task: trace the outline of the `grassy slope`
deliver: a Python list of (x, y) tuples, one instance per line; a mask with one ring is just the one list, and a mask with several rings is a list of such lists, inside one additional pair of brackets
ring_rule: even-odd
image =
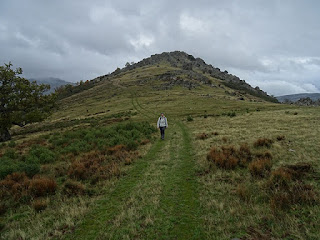
[[(204, 234), (209, 239), (229, 239), (233, 237), (268, 238), (309, 239), (319, 239), (319, 206), (298, 206), (294, 212), (273, 215), (267, 202), (255, 197), (250, 203), (242, 202), (235, 193), (238, 183), (251, 186), (253, 194), (260, 192), (264, 180), (254, 180), (246, 170), (229, 171), (214, 169), (207, 174), (196, 177), (195, 171), (205, 172), (208, 167), (205, 157), (211, 146), (236, 145), (245, 142), (252, 146), (253, 141), (260, 137), (274, 138), (279, 135), (286, 135), (285, 142), (276, 142), (270, 150), (273, 156), (274, 168), (282, 164), (303, 161), (312, 162), (315, 168), (319, 167), (317, 159), (317, 145), (319, 133), (317, 122), (319, 115), (317, 108), (298, 108), (290, 106), (260, 102), (255, 97), (245, 96), (246, 101), (240, 101), (235, 97), (225, 93), (233, 91), (226, 88), (202, 86), (191, 90), (177, 86), (170, 90), (158, 91), (152, 88), (160, 83), (150, 80), (142, 86), (136, 86), (135, 80), (148, 78), (172, 69), (164, 65), (158, 67), (145, 67), (124, 74), (111, 81), (103, 82), (91, 89), (65, 99), (61, 103), (61, 108), (47, 121), (32, 127), (41, 129), (55, 122), (65, 122), (69, 120), (90, 117), (103, 121), (115, 114), (121, 114), (128, 111), (136, 114), (130, 117), (135, 120), (149, 120), (153, 125), (159, 112), (165, 112), (169, 120), (168, 139), (164, 142), (155, 142), (148, 154), (128, 170), (128, 175), (115, 182), (113, 186), (100, 200), (91, 204), (74, 235), (67, 238), (76, 238), (84, 233), (102, 239), (110, 238), (117, 239), (130, 238), (197, 239)], [(219, 132), (218, 136), (213, 135), (205, 140), (198, 140), (194, 137), (201, 132), (210, 133), (214, 131)], [(36, 137), (43, 133), (35, 131), (35, 133), (16, 137), (18, 142)], [(318, 183), (310, 178), (309, 182), (319, 191), (320, 187)], [(191, 122), (184, 121), (189, 114), (195, 119)], [(232, 118), (224, 115), (234, 111), (237, 115)], [(212, 78), (213, 83), (218, 85), (219, 81)], [(80, 121), (79, 126), (89, 124)], [(62, 131), (57, 128), (51, 131)]]

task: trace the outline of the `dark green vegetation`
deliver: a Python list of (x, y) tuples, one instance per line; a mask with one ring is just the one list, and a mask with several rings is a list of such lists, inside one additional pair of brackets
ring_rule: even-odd
[[(12, 129), (13, 140), (0, 146), (1, 159), (10, 163), (18, 173), (2, 177), (2, 186), (13, 191), (3, 191), (4, 198), (0, 207), (2, 239), (182, 239), (320, 239), (319, 176), (318, 145), (320, 132), (318, 127), (319, 109), (277, 104), (266, 100), (265, 93), (238, 81), (236, 77), (206, 64), (202, 61), (184, 53), (175, 52), (157, 55), (93, 80), (91, 88), (61, 99), (58, 104), (59, 108), (44, 122)], [(160, 112), (164, 112), (170, 122), (165, 141), (158, 140), (158, 133), (153, 129)], [(231, 88), (223, 81), (231, 81), (245, 86), (248, 91)], [(27, 171), (23, 166), (35, 166), (35, 173)]]
[(54, 104), (54, 95), (44, 95), (43, 93), (48, 90), (50, 86), (41, 84), (37, 86), (36, 82), (29, 82), (28, 80), (18, 76), (23, 73), (21, 67), (15, 70), (11, 69), (12, 64), (10, 63), (0, 67), (0, 142), (9, 141), (11, 137), (9, 130), (13, 125), (23, 126), (30, 123), (41, 121), (47, 117)]

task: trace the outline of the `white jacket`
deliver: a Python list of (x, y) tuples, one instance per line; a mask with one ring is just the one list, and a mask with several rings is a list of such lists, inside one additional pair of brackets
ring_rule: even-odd
[(158, 128), (161, 127), (166, 127), (167, 129), (168, 125), (167, 118), (165, 116), (163, 117), (160, 116), (157, 122), (157, 126)]

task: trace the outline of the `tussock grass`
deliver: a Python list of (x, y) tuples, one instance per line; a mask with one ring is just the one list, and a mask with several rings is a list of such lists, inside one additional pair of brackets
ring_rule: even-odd
[(305, 178), (312, 170), (311, 165), (306, 163), (296, 163), (298, 164), (283, 166), (278, 168), (271, 172), (271, 175), (266, 185), (269, 194), (270, 200), (270, 205), (273, 211), (280, 210), (285, 210), (290, 209), (293, 205), (316, 204), (319, 202), (319, 194), (312, 185), (305, 183)]
[(36, 212), (38, 212), (42, 211), (46, 209), (48, 205), (48, 200), (46, 199), (37, 199), (33, 201), (32, 206)]
[(196, 139), (204, 140), (210, 137), (209, 136), (209, 135), (205, 133), (200, 133), (202, 134), (198, 134), (196, 137)]
[(252, 159), (252, 154), (250, 149), (247, 144), (243, 144), (238, 148), (237, 148), (233, 146), (222, 146), (221, 148), (213, 147), (211, 149), (207, 155), (207, 159), (210, 163), (214, 163), (217, 166), (224, 169), (234, 169), (239, 166), (240, 167), (246, 166)]
[[(147, 145), (156, 129), (145, 122), (127, 122), (108, 127), (91, 127), (59, 133), (55, 133), (44, 138), (18, 143), (13, 147), (4, 149), (3, 153), (0, 159), (0, 163), (9, 163), (5, 165), (0, 165), (0, 175), (2, 179), (0, 183), (0, 204), (8, 210), (2, 214), (6, 219), (13, 209), (31, 206), (27, 212), (33, 209), (39, 214), (44, 215), (51, 211), (52, 204), (61, 209), (64, 206), (55, 204), (65, 198), (75, 199), (88, 196), (92, 197), (99, 193), (100, 180), (112, 181), (113, 176), (117, 178), (121, 176), (123, 165), (130, 165), (139, 155), (136, 148), (142, 143)], [(26, 229), (21, 225), (23, 221), (18, 219), (13, 222), (4, 224), (5, 234), (9, 239), (16, 239), (24, 235), (26, 231), (10, 231), (8, 227), (18, 223), (20, 229)], [(79, 214), (73, 214), (73, 220), (62, 217), (67, 227), (56, 226), (56, 231), (63, 233), (70, 231), (73, 227), (67, 223), (75, 220), (83, 212), (79, 210)], [(55, 236), (57, 233), (50, 233), (46, 230), (40, 235)], [(37, 236), (38, 231), (33, 228), (33, 233), (27, 231), (30, 236)], [(48, 229), (53, 226), (45, 225), (38, 227)], [(59, 211), (48, 218), (53, 219), (57, 215)]]
[(270, 148), (274, 141), (272, 139), (264, 138), (261, 138), (257, 139), (254, 143), (254, 147), (258, 148), (259, 147), (265, 147)]
[(267, 176), (270, 172), (271, 171), (272, 163), (270, 159), (266, 158), (261, 158), (263, 159), (259, 159), (252, 162), (248, 165), (249, 170), (252, 176), (257, 177), (263, 177)]
[[(320, 237), (318, 227), (320, 213), (318, 206), (320, 185), (316, 180), (319, 176), (319, 172), (315, 170), (319, 167), (317, 148), (314, 143), (319, 141), (317, 135), (320, 134), (315, 124), (316, 120), (320, 116), (316, 109), (300, 108), (298, 115), (288, 114), (281, 110), (267, 111), (263, 109), (257, 112), (250, 112), (245, 116), (238, 115), (234, 118), (209, 118), (205, 120), (198, 119), (189, 126), (197, 133), (218, 131), (222, 137), (203, 141), (194, 141), (195, 147), (198, 151), (198, 162), (205, 173), (198, 176), (204, 187), (202, 194), (202, 202), (206, 211), (205, 215), (208, 237), (218, 239), (231, 239), (237, 237), (241, 239), (289, 239), (293, 238), (310, 239), (316, 239)], [(210, 162), (206, 159), (210, 149), (215, 148), (219, 157), (222, 151), (221, 146), (224, 146), (223, 137), (227, 139), (229, 145), (239, 150), (239, 142), (247, 142), (252, 155), (252, 159), (246, 168), (236, 167), (231, 171), (227, 171), (223, 168), (217, 167), (212, 168), (208, 171)], [(258, 136), (265, 136), (263, 141), (259, 142), (258, 147), (253, 146)]]

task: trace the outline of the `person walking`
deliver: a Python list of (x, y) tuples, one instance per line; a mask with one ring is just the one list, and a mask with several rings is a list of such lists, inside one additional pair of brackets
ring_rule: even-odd
[(161, 115), (158, 120), (157, 123), (157, 128), (160, 129), (161, 137), (162, 140), (164, 140), (165, 133), (165, 129), (168, 128), (168, 123), (167, 119), (162, 112)]

